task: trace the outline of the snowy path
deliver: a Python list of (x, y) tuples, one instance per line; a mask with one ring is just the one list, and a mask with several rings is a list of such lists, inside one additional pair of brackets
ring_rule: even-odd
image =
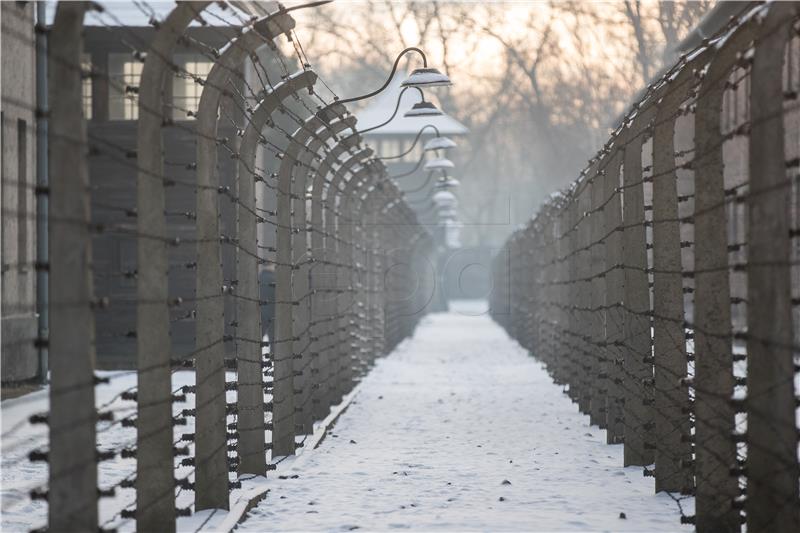
[(294, 530), (383, 530), (400, 528), (452, 530), (597, 531), (691, 531), (691, 527), (680, 526), (677, 505), (666, 495), (652, 495), (652, 478), (643, 478), (640, 467), (622, 469), (622, 447), (605, 445), (605, 432), (591, 426), (537, 363), (487, 316), (466, 316), (476, 305), (462, 303), (457, 312), (427, 316), (413, 337), (377, 365), (361, 385), (356, 398), (318, 449), (306, 451), (282, 477), (297, 474), (297, 479), (272, 477), (269, 495), (238, 529), (245, 531)]

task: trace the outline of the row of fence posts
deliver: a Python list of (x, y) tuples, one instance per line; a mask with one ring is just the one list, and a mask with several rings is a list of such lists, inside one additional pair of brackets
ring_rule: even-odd
[[(95, 531), (107, 524), (98, 524), (98, 497), (136, 488), (136, 505), (122, 510), (116, 518), (135, 519), (139, 531), (175, 531), (176, 516), (192, 510), (175, 508), (175, 487), (195, 490), (194, 510), (229, 507), (230, 473), (264, 475), (274, 467), (266, 458), (295, 454), (297, 436), (312, 434), (314, 423), (326, 417), (379, 357), (411, 333), (431, 289), (407, 290), (421, 280), (411, 278), (416, 265), (426, 264), (434, 243), (370, 149), (362, 146), (353, 115), (335, 101), (310, 114), (288, 138), (288, 147), (277, 155), (276, 197), (275, 302), (261, 301), (257, 269), (266, 262), (257, 239), (257, 225), (267, 223), (255, 203), (257, 184), (266, 181), (256, 169), (256, 154), (264, 129), (274, 127), (274, 115), (286, 112), (284, 102), (304, 92), (312, 95), (318, 77), (307, 65), (269, 88), (246, 114), (246, 126), (234, 142), (217, 136), (221, 99), (231, 96), (228, 83), (264, 45), (279, 54), (272, 40), (294, 28), (294, 19), (282, 8), (235, 33), (206, 76), (194, 125), (197, 145), (196, 174), (196, 294), (196, 348), (189, 358), (176, 359), (170, 348), (170, 309), (183, 303), (169, 296), (169, 247), (179, 244), (169, 232), (165, 215), (164, 128), (169, 126), (163, 88), (176, 67), (171, 61), (173, 50), (193, 21), (199, 21), (210, 2), (180, 2), (156, 27), (147, 48), (138, 93), (138, 123), (135, 233), (137, 245), (136, 290), (137, 388), (125, 396), (138, 402), (134, 415), (121, 421), (138, 432), (135, 449), (96, 451), (96, 424), (114, 415), (95, 410), (94, 312), (113, 312), (116, 303), (92, 292), (92, 231), (87, 156), (89, 151), (82, 109), (82, 27), (87, 10), (103, 10), (99, 4), (59, 1), (49, 37), (50, 134), (49, 187), (50, 211), (50, 413), (36, 420), (49, 423), (49, 451), (30, 457), (49, 462), (49, 486), (37, 496), (48, 501), (50, 531)], [(136, 457), (136, 473), (116, 486), (98, 489), (97, 463), (121, 457)], [(236, 155), (235, 191), (222, 187), (216, 158), (224, 148)], [(237, 205), (235, 234), (221, 234), (218, 208), (222, 196), (231, 196)], [(275, 304), (275, 339), (262, 340), (261, 305)], [(236, 246), (236, 280), (223, 280), (222, 245)], [(197, 384), (175, 392), (172, 378), (176, 369), (194, 367)], [(196, 429), (175, 439), (174, 426), (186, 423), (186, 417), (194, 417)], [(194, 479), (175, 480), (176, 465), (193, 465)], [(189, 394), (195, 395), (194, 408), (175, 412), (174, 405)], [(235, 318), (226, 315), (225, 298), (235, 299)], [(226, 382), (226, 369), (236, 370), (236, 382)], [(225, 399), (230, 389), (237, 392), (235, 403)], [(271, 354), (261, 357), (266, 344)]]
[(777, 3), (743, 7), (742, 15), (690, 53), (647, 90), (603, 148), (566, 192), (554, 194), (526, 226), (513, 233), (495, 261), (492, 315), (543, 364), (592, 422), (606, 430), (608, 444), (624, 444), (624, 465), (645, 466), (644, 474), (655, 478), (655, 491), (666, 491), (678, 502), (695, 495), (695, 515), (681, 514), (682, 522), (695, 524), (698, 532), (739, 532), (744, 521), (748, 532), (800, 532), (797, 406), (800, 347), (798, 343), (800, 231), (800, 144), (798, 4)]

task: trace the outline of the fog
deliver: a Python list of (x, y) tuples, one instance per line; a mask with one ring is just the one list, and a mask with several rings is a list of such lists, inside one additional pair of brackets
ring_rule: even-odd
[[(461, 239), (464, 246), (492, 246), (500, 243), (510, 231), (531, 217), (545, 198), (576, 178), (590, 157), (602, 146), (623, 110), (660, 69), (675, 60), (680, 42), (711, 6), (711, 2), (659, 2), (645, 1), (603, 2), (393, 2), (381, 0), (339, 1), (313, 10), (296, 11), (299, 42), (316, 69), (336, 94), (344, 98), (378, 88), (384, 82), (398, 53), (407, 46), (419, 46), (427, 53), (429, 65), (441, 69), (455, 82), (453, 88), (429, 90), (427, 95), (445, 111), (470, 128), (470, 134), (454, 156), (457, 166), (455, 174), (461, 180), (459, 217), (464, 224)], [(408, 55), (400, 67), (409, 69), (421, 66), (418, 56)]]

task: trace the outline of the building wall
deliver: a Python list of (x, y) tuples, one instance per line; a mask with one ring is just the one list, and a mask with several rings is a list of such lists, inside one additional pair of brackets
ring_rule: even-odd
[[(109, 306), (95, 312), (97, 367), (104, 369), (128, 369), (136, 367), (137, 336), (136, 321), (137, 220), (135, 216), (137, 171), (136, 158), (138, 104), (120, 98), (121, 88), (138, 85), (139, 79), (129, 74), (140, 71), (138, 67), (132, 68), (129, 50), (116, 33), (97, 27), (86, 27), (84, 51), (97, 75), (92, 78), (90, 91), (85, 87), (84, 113), (91, 109), (88, 131), (89, 140), (95, 150), (89, 160), (90, 183), (92, 192), (92, 222), (110, 229), (94, 236), (92, 243), (94, 292), (98, 298), (108, 298)], [(166, 210), (169, 236), (179, 238), (182, 244), (169, 247), (169, 296), (171, 300), (182, 298), (183, 304), (170, 307), (172, 354), (177, 359), (195, 350), (194, 296), (196, 289), (196, 268), (195, 219), (191, 215), (195, 212), (196, 194), (193, 188), (182, 185), (166, 186)], [(175, 120), (175, 124), (162, 128), (166, 176), (178, 183), (192, 183), (196, 178), (196, 138), (193, 119), (187, 119), (185, 112), (167, 105), (164, 113)], [(220, 148), (217, 167), (221, 185), (234, 190), (235, 162), (226, 150)], [(235, 205), (220, 195), (220, 232), (225, 235), (235, 234)], [(224, 45), (226, 34), (217, 28), (191, 28), (193, 37), (219, 49)], [(226, 284), (235, 278), (235, 248), (222, 244), (223, 275)], [(167, 102), (179, 92), (178, 107), (186, 107), (187, 101), (179, 83), (167, 83), (165, 98)], [(183, 66), (198, 55), (196, 51), (179, 47), (173, 60)], [(126, 39), (134, 34), (143, 42), (148, 42), (154, 35), (151, 28), (127, 28)], [(237, 140), (236, 132), (228, 120), (219, 120), (218, 136)], [(222, 117), (238, 117), (238, 109), (228, 101)], [(233, 298), (226, 298), (226, 317), (233, 317), (235, 310)]]
[(35, 89), (34, 2), (2, 2), (2, 46), (2, 292), (2, 304), (0, 334), (2, 338), (1, 375), (3, 384), (30, 380), (36, 376), (38, 367), (37, 351), (34, 344), (37, 334), (37, 319), (35, 310), (36, 280), (35, 261), (36, 237), (35, 214)]

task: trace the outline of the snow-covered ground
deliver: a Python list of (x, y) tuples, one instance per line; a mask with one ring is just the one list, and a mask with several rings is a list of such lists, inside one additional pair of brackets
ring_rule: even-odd
[[(691, 531), (691, 526), (680, 526), (678, 505), (666, 494), (653, 495), (653, 478), (643, 478), (641, 467), (622, 468), (622, 446), (606, 446), (604, 431), (589, 426), (589, 421), (550, 379), (545, 370), (481, 311), (481, 304), (461, 302), (449, 313), (426, 317), (413, 337), (380, 362), (361, 384), (350, 406), (318, 449), (307, 451), (268, 482), (271, 491), (238, 528), (244, 531), (417, 529), (422, 530), (611, 531)], [(682, 501), (686, 514), (693, 514), (691, 499)]]
[[(40, 500), (32, 501), (29, 494), (32, 489), (47, 489), (48, 468), (46, 463), (28, 461), (28, 453), (33, 450), (47, 451), (48, 447), (48, 427), (41, 424), (33, 425), (27, 422), (31, 414), (46, 413), (49, 409), (49, 388), (45, 388), (36, 392), (2, 402), (2, 428), (0, 472), (2, 504), (0, 508), (0, 531), (21, 532), (47, 525), (47, 503)], [(97, 429), (97, 449), (119, 452), (114, 459), (98, 463), (98, 486), (104, 489), (117, 485), (124, 479), (131, 479), (135, 476), (136, 462), (134, 458), (120, 458), (119, 450), (134, 447), (136, 443), (136, 428), (122, 427), (120, 420), (135, 414), (136, 402), (122, 399), (120, 393), (136, 389), (136, 372), (123, 371), (111, 372), (98, 371), (97, 375), (109, 379), (108, 383), (98, 385), (95, 389), (96, 406), (100, 412), (114, 411), (115, 422), (99, 422)], [(132, 531), (135, 525), (134, 520), (119, 517), (121, 509), (132, 509), (135, 503), (135, 490), (116, 487), (114, 496), (99, 499), (99, 520), (103, 528)], [(184, 385), (193, 385), (195, 381), (193, 371), (179, 371), (172, 374), (173, 387), (176, 392)], [(176, 488), (176, 504), (179, 508), (193, 505), (193, 492)], [(194, 432), (194, 419), (190, 417), (185, 425), (176, 426), (174, 432), (176, 443), (180, 443), (181, 434)], [(193, 467), (175, 466), (175, 477), (193, 480)], [(177, 416), (184, 408), (194, 408), (194, 395), (188, 395), (188, 402), (173, 404), (173, 413)], [(235, 392), (228, 392), (228, 401), (235, 401)], [(235, 380), (235, 375), (228, 373), (228, 381)], [(182, 443), (193, 450), (193, 443)]]

